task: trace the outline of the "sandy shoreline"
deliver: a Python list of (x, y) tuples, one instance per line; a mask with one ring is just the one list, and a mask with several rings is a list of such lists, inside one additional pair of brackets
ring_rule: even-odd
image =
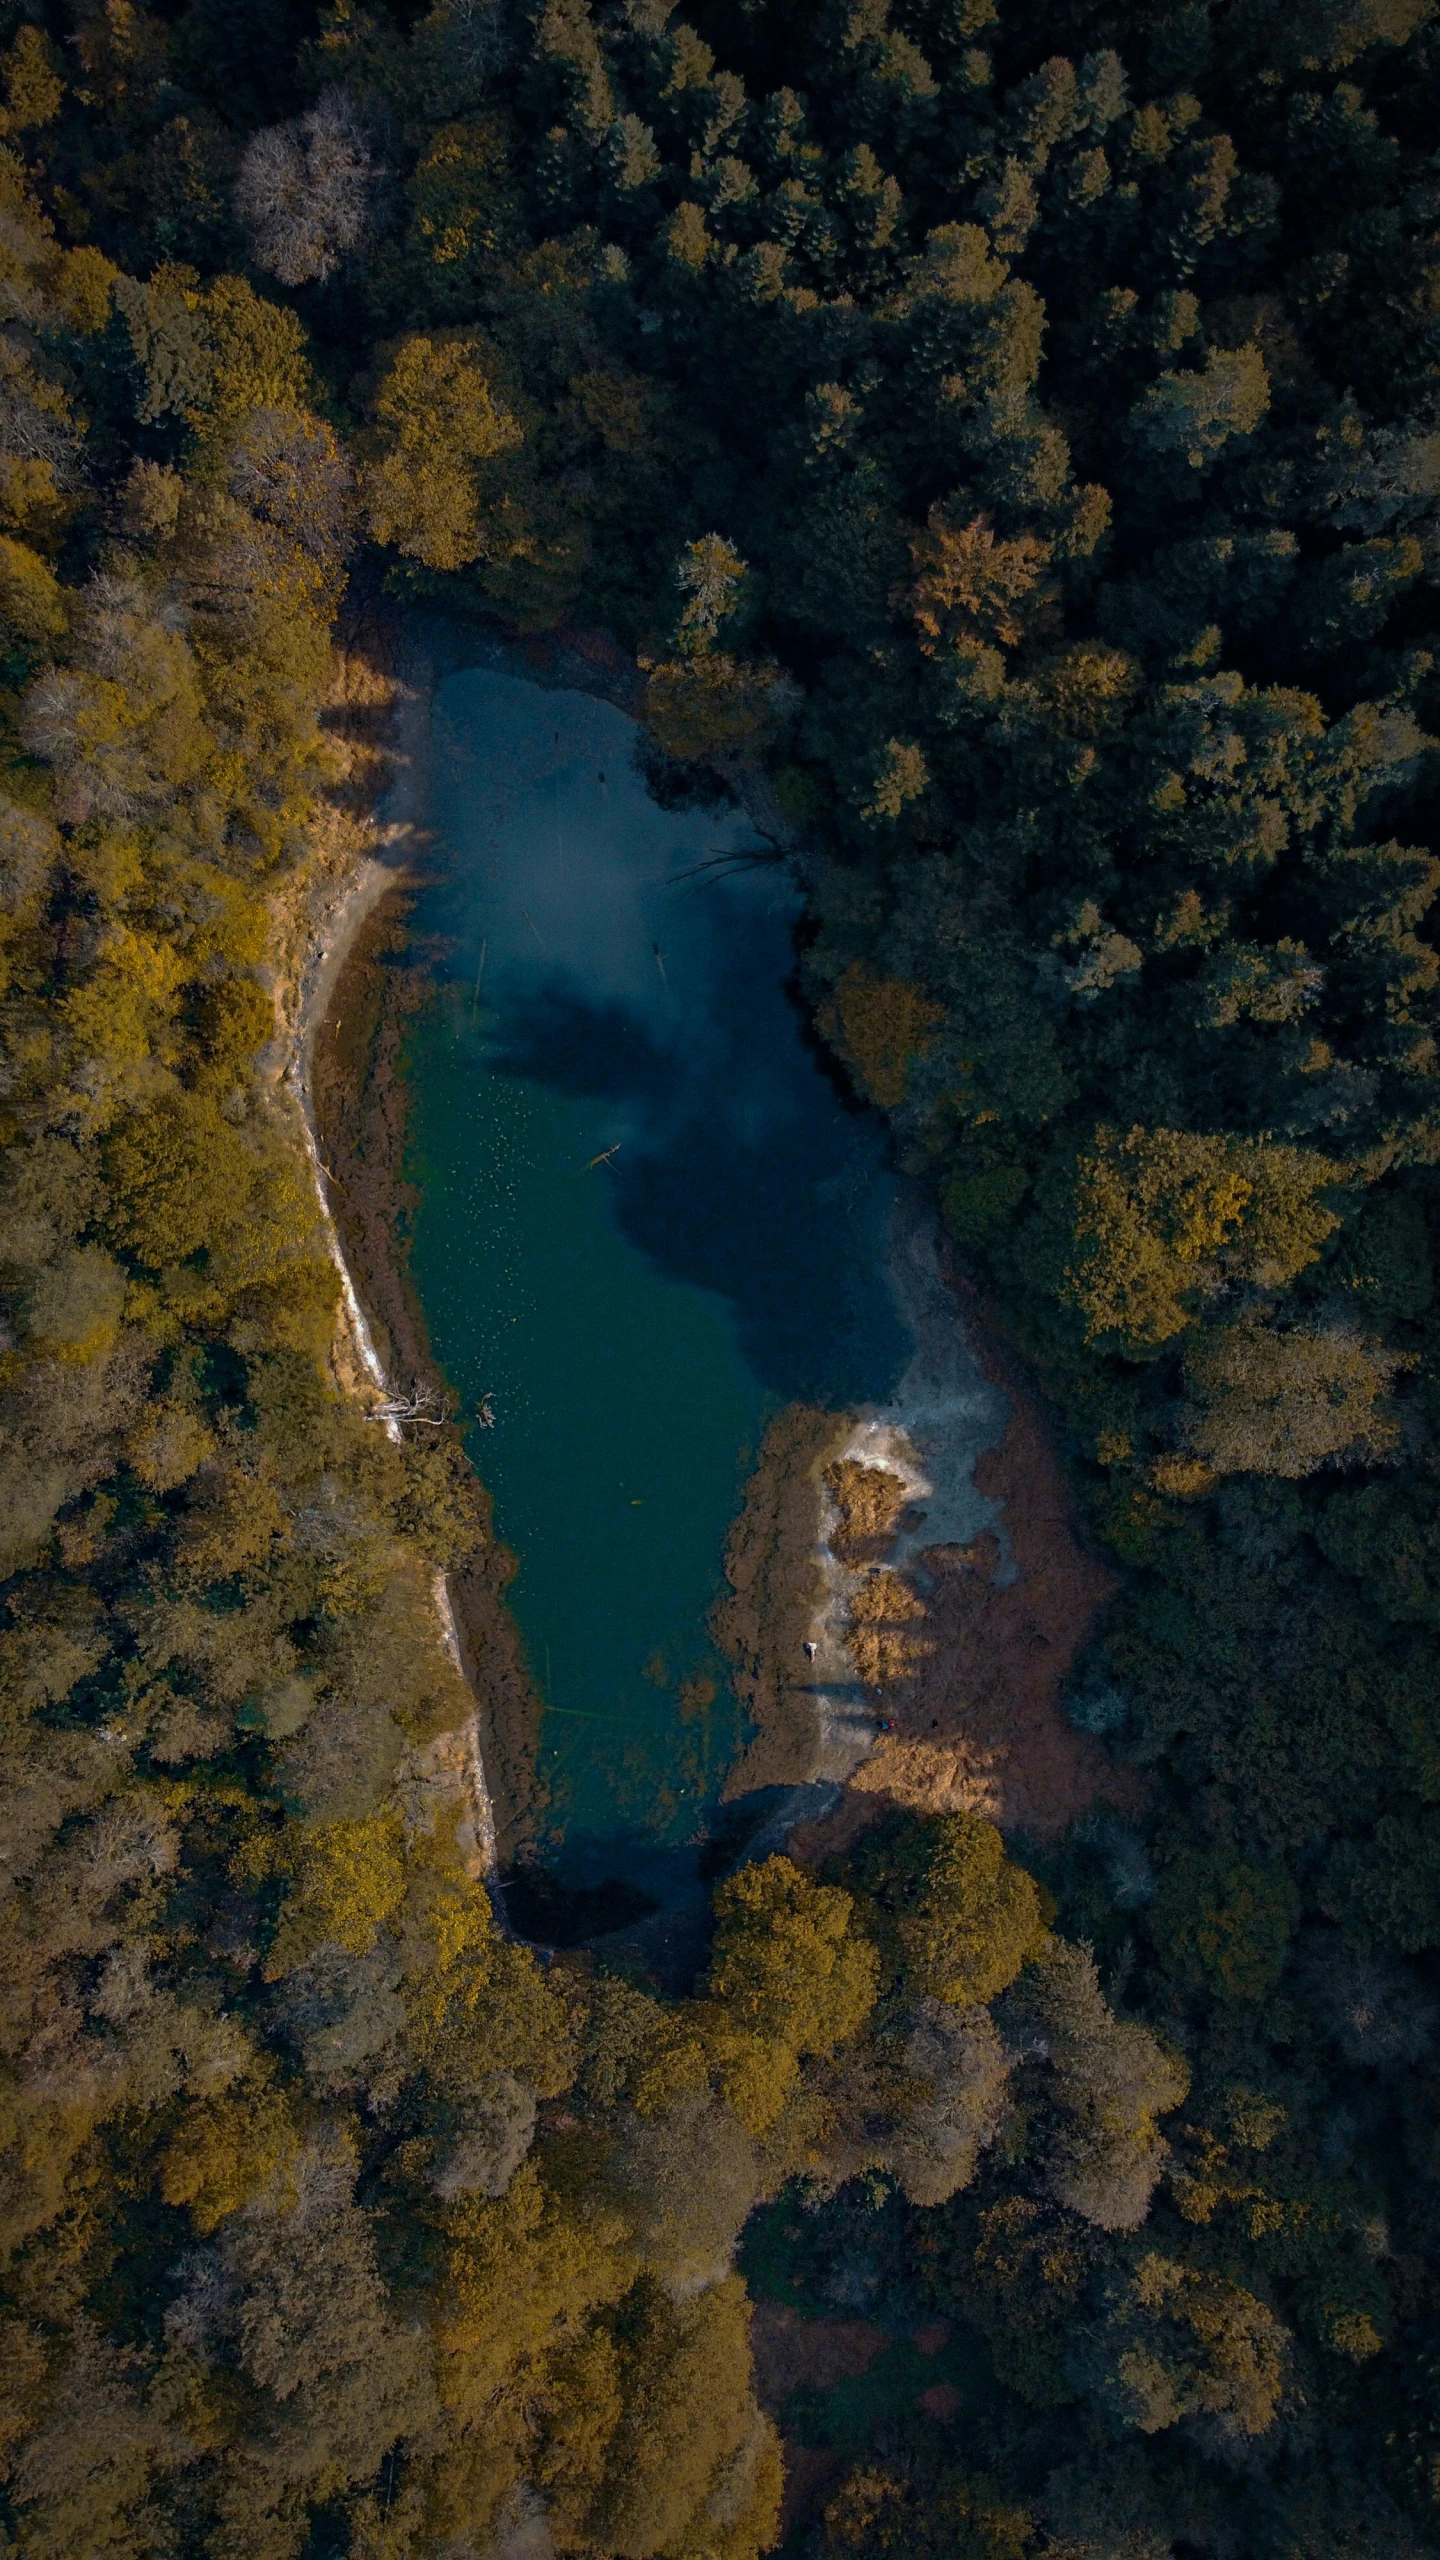
[[(340, 1278), (346, 1318), (358, 1368), (382, 1398), (390, 1391), (366, 1316), (353, 1283), (332, 1212), (328, 1174), (321, 1155), (314, 1108), (312, 1074), (315, 1039), (362, 926), (383, 897), (404, 877), (403, 869), (368, 856), (338, 901), (326, 910), (317, 927), (311, 962), (302, 983), (299, 1016), (285, 1079), (295, 1094), (305, 1135), (306, 1149), (331, 1255)], [(398, 1425), (387, 1424), (392, 1437), (398, 1437)]]
[(420, 660), (405, 678), (397, 679), (386, 754), (390, 774), (373, 818), (373, 841), (377, 847), (344, 882), (339, 895), (314, 920), (311, 948), (301, 974), (288, 1075), (305, 1101), (309, 1094), (315, 1040), (361, 926), (380, 898), (404, 878), (419, 835), (427, 785), (432, 669)]

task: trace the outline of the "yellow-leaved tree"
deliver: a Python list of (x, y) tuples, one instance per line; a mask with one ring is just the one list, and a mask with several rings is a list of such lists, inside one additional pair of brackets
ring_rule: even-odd
[(485, 467), (522, 443), (522, 428), (491, 387), (494, 360), (477, 333), (455, 330), (405, 336), (390, 356), (373, 401), (372, 455), (362, 471), (362, 489), (372, 537), (435, 570), (455, 570), (486, 556)]
[(1261, 1139), (1134, 1126), (1124, 1133), (1103, 1125), (1076, 1169), (1074, 1251), (1066, 1272), (1067, 1295), (1084, 1317), (1087, 1340), (1110, 1338), (1126, 1349), (1157, 1348), (1195, 1321), (1201, 1300), (1236, 1279), (1281, 1288), (1316, 1257), (1341, 1220), (1320, 1196), (1343, 1178), (1332, 1161), (1317, 1153)]
[(904, 1103), (911, 1067), (931, 1050), (944, 1010), (921, 986), (899, 977), (876, 975), (855, 961), (847, 967), (818, 1017), (821, 1029), (846, 1060), (863, 1092), (886, 1110), (896, 1110)]
[(724, 537), (711, 532), (686, 546), (677, 565), (676, 582), (683, 600), (675, 628), (674, 655), (660, 662), (642, 659), (648, 675), (643, 710), (644, 723), (665, 754), (680, 763), (752, 759), (773, 736), (787, 702), (787, 682), (773, 662), (745, 660), (715, 646), (721, 625), (741, 609), (749, 575), (746, 563)]
[(874, 2004), (879, 1984), (879, 1962), (848, 1892), (819, 1884), (787, 1858), (777, 1856), (739, 1870), (715, 1895), (717, 1926), (702, 2033), (713, 2056), (722, 2093), (751, 2132), (762, 2132), (775, 2120), (798, 2078), (802, 2057), (828, 2055), (860, 2032)]

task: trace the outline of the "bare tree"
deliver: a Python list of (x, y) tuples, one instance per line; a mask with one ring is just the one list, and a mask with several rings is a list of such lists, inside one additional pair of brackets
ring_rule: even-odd
[(229, 493), (264, 521), (275, 524), (329, 576), (337, 575), (354, 544), (358, 516), (354, 474), (327, 424), (313, 417), (284, 409), (256, 408), (247, 413), (230, 454), (228, 477)]
[(452, 1418), (454, 1409), (453, 1400), (443, 1398), (432, 1388), (416, 1385), (409, 1394), (391, 1394), (370, 1409), (370, 1418), (383, 1423), (414, 1423), (438, 1430), (443, 1429)]
[(262, 129), (253, 136), (242, 159), (235, 190), (235, 211), (248, 230), (254, 263), (289, 285), (325, 280), (365, 236), (376, 169), (345, 91), (329, 90), (302, 119)]
[(506, 46), (505, 12), (501, 0), (445, 0), (437, 15), (436, 35), (456, 70), (481, 79), (497, 68)]

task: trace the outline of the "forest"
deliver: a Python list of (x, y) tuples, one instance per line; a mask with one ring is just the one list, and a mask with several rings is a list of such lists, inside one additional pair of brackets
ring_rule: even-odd
[[(828, 2494), (786, 2546), (810, 2560), (1415, 2560), (1440, 2546), (1440, 943), (1440, 597), (1440, 27), (1431, 0), (792, 0), (85, 0), (80, 0), (0, 0), (0, 1831), (4, 1855), (0, 2089), (0, 2547), (32, 2560), (756, 2560), (782, 2538), (782, 2443), (755, 2390), (752, 2299), (948, 2324), (965, 2384), (948, 2419), (897, 2406), (846, 2439), (812, 2394), (783, 2412), (786, 2446), (840, 2448)], [(1140, 1815), (1093, 1814), (1043, 1852), (977, 1816), (895, 1817), (817, 1873), (777, 1854), (718, 1880), (707, 1964), (684, 1994), (510, 1937), (492, 1913), (435, 1758), (470, 1710), (430, 1595), (492, 1532), (458, 1441), (378, 1432), (330, 1374), (339, 1289), (276, 1057), (275, 960), (305, 864), (359, 829), (336, 709), (337, 639), (359, 594), (520, 636), (603, 629), (639, 664), (651, 786), (675, 805), (763, 788), (808, 897), (800, 982), (838, 1071), (878, 1110), (1047, 1398), (1084, 1535), (1118, 1578), (1067, 1711), (1146, 1781)]]

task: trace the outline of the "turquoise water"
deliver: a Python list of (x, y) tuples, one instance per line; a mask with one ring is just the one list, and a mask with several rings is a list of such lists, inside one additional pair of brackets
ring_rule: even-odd
[(706, 1622), (722, 1586), (723, 1542), (768, 1415), (795, 1398), (843, 1406), (889, 1393), (909, 1347), (885, 1275), (890, 1183), (879, 1124), (846, 1105), (818, 1062), (791, 994), (798, 900), (740, 815), (662, 811), (631, 764), (634, 724), (602, 701), (475, 669), (439, 686), (430, 808), (435, 872), (415, 915), (415, 936), (439, 951), (437, 993), (409, 1044), (412, 1268), (437, 1356), (468, 1414), (488, 1395), (496, 1422), (467, 1443), (520, 1567), (510, 1594), (545, 1711), (540, 1748), (552, 1864), (574, 1884), (619, 1877), (661, 1891), (677, 1846), (699, 1837), (743, 1734)]

